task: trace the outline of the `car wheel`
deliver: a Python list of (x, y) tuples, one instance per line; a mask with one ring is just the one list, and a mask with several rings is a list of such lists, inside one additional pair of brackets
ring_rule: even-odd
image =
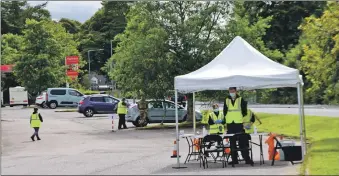
[(86, 108), (83, 114), (84, 114), (85, 117), (93, 117), (94, 113), (94, 110), (91, 108)]
[(10, 107), (13, 107), (13, 105), (10, 105)]
[(49, 104), (49, 108), (53, 109), (57, 108), (58, 105), (56, 101), (51, 101)]
[(147, 126), (148, 122), (148, 121), (146, 117), (146, 122), (142, 122), (141, 118), (139, 117), (141, 116), (137, 117), (136, 121), (134, 122), (133, 123), (134, 126), (139, 127), (143, 127)]

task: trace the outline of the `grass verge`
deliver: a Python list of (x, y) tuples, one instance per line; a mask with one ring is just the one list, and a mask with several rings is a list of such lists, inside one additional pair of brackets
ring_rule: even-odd
[[(339, 173), (339, 118), (327, 117), (310, 116), (306, 116), (305, 120), (306, 122), (306, 133), (308, 141), (311, 143), (308, 147), (308, 154), (303, 165), (302, 169), (307, 169), (310, 175), (338, 175)], [(299, 119), (298, 115), (267, 114), (263, 113), (258, 114), (264, 124), (258, 126), (259, 131), (274, 132), (279, 134), (283, 134), (287, 136), (295, 137), (299, 137)]]
[[(309, 175), (339, 175), (339, 118), (328, 117), (310, 116), (306, 116), (305, 120), (306, 122), (306, 133), (308, 142), (310, 142), (310, 145), (308, 145), (308, 154), (301, 168), (301, 174), (305, 173), (305, 169), (307, 169)], [(264, 132), (272, 132), (276, 133), (293, 138), (299, 139), (299, 115), (272, 114), (262, 113), (257, 113), (263, 124), (261, 125), (257, 125), (258, 130)], [(142, 128), (138, 128), (138, 130), (165, 129), (174, 129), (176, 125), (172, 124), (164, 124), (162, 125), (152, 125)], [(193, 124), (188, 122), (184, 122), (179, 124), (179, 128), (183, 129), (188, 128), (192, 128)], [(197, 122), (197, 129), (201, 129), (204, 124)]]

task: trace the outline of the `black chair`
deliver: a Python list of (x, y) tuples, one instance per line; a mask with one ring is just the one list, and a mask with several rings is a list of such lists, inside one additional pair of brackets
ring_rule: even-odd
[(272, 163), (271, 165), (273, 166), (275, 161), (275, 157), (274, 156), (276, 155), (277, 149), (282, 149), (282, 150), (284, 154), (284, 161), (289, 161), (293, 165), (295, 164), (294, 161), (301, 161), (302, 159), (302, 150), (301, 146), (282, 146), (282, 145), (276, 137), (274, 137), (274, 139), (276, 142), (276, 146), (275, 146), (273, 155), (272, 159)]
[[(218, 135), (208, 135), (204, 137), (202, 141), (202, 145), (200, 146), (202, 157), (200, 157), (200, 162), (202, 161), (204, 169), (205, 169), (205, 164), (208, 169), (208, 162), (207, 158), (209, 158), (209, 156), (212, 156), (214, 163), (216, 163), (219, 157), (224, 169), (225, 165), (226, 167), (225, 156), (223, 141), (222, 137)], [(213, 154), (216, 153), (216, 156)], [(220, 155), (221, 153), (221, 157)]]
[[(245, 160), (240, 158), (239, 152), (248, 151), (250, 154), (250, 158), (253, 162), (253, 155), (252, 146), (251, 135), (246, 133), (238, 133), (231, 137), (230, 138), (230, 143), (231, 155), (233, 155), (236, 151), (238, 154), (238, 160), (239, 162)], [(245, 142), (246, 139), (248, 142), (248, 146), (242, 147), (238, 144), (240, 144), (240, 141)], [(234, 167), (234, 163), (232, 160), (232, 167)], [(228, 155), (227, 162), (228, 162), (229, 157)], [(251, 164), (252, 166), (254, 165), (252, 164)]]

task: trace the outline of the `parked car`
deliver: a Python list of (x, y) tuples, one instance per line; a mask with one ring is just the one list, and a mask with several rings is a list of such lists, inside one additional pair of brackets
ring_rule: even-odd
[[(145, 126), (149, 123), (161, 123), (162, 121), (165, 123), (174, 123), (176, 122), (175, 115), (175, 103), (172, 101), (165, 101), (149, 100), (147, 101), (148, 105), (147, 122), (147, 123), (142, 124), (140, 120), (140, 114), (137, 105), (131, 106), (128, 110), (127, 116), (126, 117), (126, 121), (131, 122), (132, 122), (134, 126), (139, 127)], [(178, 117), (179, 122), (183, 122), (187, 120), (187, 110), (183, 107), (179, 105), (177, 105), (178, 109)], [(196, 117), (197, 121), (201, 121), (202, 117), (202, 115), (200, 112), (196, 111)], [(163, 118), (165, 114), (165, 108), (166, 110), (166, 116), (164, 120)]]
[(91, 95), (86, 97), (82, 100), (79, 103), (78, 108), (78, 112), (83, 114), (86, 117), (91, 117), (95, 114), (108, 114), (117, 113), (117, 106), (120, 101), (120, 100), (109, 95), (103, 94), (94, 94), (96, 95)]
[(41, 107), (44, 108), (48, 108), (46, 101), (47, 97), (47, 92), (45, 91), (43, 91), (40, 95), (36, 97), (35, 103), (36, 105)]
[[(177, 97), (178, 101), (177, 99), (179, 105), (183, 105), (181, 106), (186, 107), (187, 96), (182, 94), (178, 94), (178, 99)], [(173, 101), (171, 102), (175, 102), (175, 96), (173, 95), (174, 96), (169, 96), (168, 100)]]
[(46, 102), (49, 108), (50, 107), (52, 109), (63, 106), (65, 107), (70, 106), (74, 106), (76, 107), (80, 101), (81, 100), (86, 96), (84, 95), (77, 90), (76, 89), (68, 88), (48, 88), (47, 91)]

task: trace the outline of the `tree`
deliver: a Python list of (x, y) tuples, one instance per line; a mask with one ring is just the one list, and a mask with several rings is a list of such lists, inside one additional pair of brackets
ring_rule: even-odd
[[(129, 2), (124, 1), (124, 2), (109, 1), (105, 2), (102, 2), (103, 7), (99, 10), (88, 20), (81, 26), (80, 39), (80, 44), (79, 49), (83, 57), (88, 59), (88, 55), (87, 51), (91, 49), (104, 49), (104, 52), (90, 52), (91, 62), (91, 70), (95, 71), (99, 74), (103, 74), (107, 70), (102, 69), (108, 60), (111, 56), (111, 42), (117, 34), (121, 33), (125, 30), (126, 24), (125, 14), (128, 12), (129, 6)], [(112, 42), (112, 48), (116, 48), (116, 42)]]
[[(135, 91), (142, 90), (148, 97), (157, 98), (164, 98), (169, 90), (173, 90), (173, 82), (175, 76), (188, 73), (197, 69), (209, 62), (215, 46), (218, 40), (215, 35), (216, 30), (220, 27), (219, 22), (223, 19), (227, 19), (228, 11), (230, 8), (230, 2), (181, 2), (140, 2), (135, 5), (128, 15), (128, 23), (127, 28), (123, 34), (116, 38), (120, 42), (111, 61), (115, 61), (114, 71), (110, 74), (120, 85), (127, 85), (121, 88), (126, 91)], [(188, 119), (190, 122), (193, 118), (192, 97), (190, 93), (188, 105)]]
[(72, 34), (76, 34), (80, 32), (81, 24), (79, 21), (69, 19), (65, 18), (61, 18), (58, 22), (59, 23), (65, 28), (68, 33)]
[(266, 2), (262, 1), (252, 2), (248, 1), (244, 3), (245, 10), (247, 11), (243, 11), (248, 14), (250, 18), (250, 23), (256, 22), (259, 17), (267, 18), (268, 17), (272, 17), (272, 19), (269, 23), (270, 27), (267, 31), (263, 37), (263, 40), (266, 44), (268, 48), (273, 49), (277, 49), (284, 53), (288, 51), (292, 47), (298, 43), (298, 40), (302, 32), (298, 28), (304, 18), (313, 15), (320, 16), (322, 13), (326, 5), (325, 1), (310, 2), (302, 1), (272, 1)]
[(326, 9), (321, 17), (312, 16), (307, 18), (305, 22), (301, 25), (302, 35), (299, 40), (299, 44), (287, 54), (291, 57), (289, 64), (295, 64), (302, 70), (307, 80), (305, 98), (307, 103), (315, 103), (319, 104), (322, 103), (339, 104), (339, 70), (338, 72), (339, 65), (339, 32), (337, 28), (339, 25), (339, 4), (335, 2), (329, 2)]
[[(18, 80), (28, 91), (34, 95), (50, 87), (57, 87), (64, 83), (66, 79), (65, 72), (65, 57), (69, 55), (78, 55), (77, 44), (73, 39), (72, 35), (66, 32), (64, 28), (60, 24), (56, 24), (49, 20), (44, 20), (39, 22), (35, 20), (27, 20), (25, 28), (23, 32), (22, 41), (22, 48), (19, 49), (20, 56), (15, 61), (14, 74)], [(4, 57), (11, 58), (10, 53)]]
[[(259, 17), (255, 22), (251, 22), (251, 17), (247, 12), (246, 14), (246, 9), (243, 3), (238, 2), (234, 4), (233, 12), (230, 17), (227, 23), (223, 25), (217, 33), (217, 35), (220, 40), (215, 45), (215, 49), (210, 59), (212, 59), (220, 53), (236, 36), (240, 36), (243, 38), (259, 51), (271, 59), (278, 62), (280, 60), (284, 57), (282, 53), (278, 50), (274, 50), (267, 48), (263, 39), (266, 34), (266, 30), (270, 28), (269, 24), (273, 17)], [(205, 91), (198, 94), (198, 96), (203, 97), (207, 97), (211, 99), (215, 99), (219, 101), (223, 101), (227, 93), (226, 91)], [(267, 90), (260, 90), (256, 91), (257, 95), (259, 101), (265, 101), (263, 102), (272, 101), (271, 97), (267, 96), (276, 89), (269, 89)], [(253, 93), (245, 92), (241, 92), (241, 95), (245, 98), (250, 97), (255, 95)]]
[(1, 22), (1, 33), (4, 34), (10, 33), (17, 34), (22, 34), (22, 30), (25, 25), (25, 20), (28, 19), (34, 19), (38, 21), (46, 19), (50, 19), (51, 16), (48, 10), (45, 9), (47, 2), (35, 6), (31, 6), (26, 2), (28, 1), (1, 1), (1, 11), (2, 15)]

